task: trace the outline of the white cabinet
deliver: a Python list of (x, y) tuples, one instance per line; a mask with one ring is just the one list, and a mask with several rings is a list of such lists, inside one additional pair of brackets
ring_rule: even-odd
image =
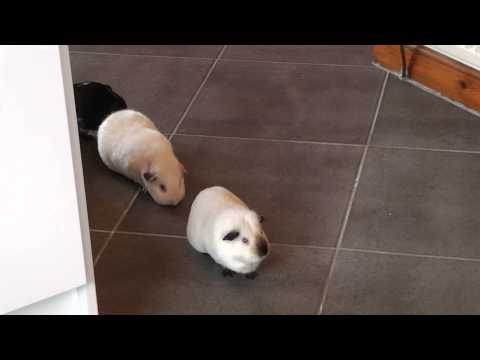
[[(42, 301), (48, 303), (48, 298), (57, 299), (50, 303), (50, 312), (55, 313), (55, 304), (61, 306), (63, 297), (71, 304), (74, 298), (87, 305), (89, 310), (79, 309), (79, 313), (96, 313), (96, 306), (92, 259), (79, 142), (78, 138), (69, 58), (67, 46), (0, 46), (0, 120), (2, 137), (0, 143), (0, 315)], [(75, 313), (70, 305), (69, 312)]]

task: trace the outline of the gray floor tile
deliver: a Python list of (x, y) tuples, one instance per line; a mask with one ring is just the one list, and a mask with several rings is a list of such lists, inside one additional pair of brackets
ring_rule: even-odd
[(176, 136), (173, 141), (176, 153), (189, 171), (186, 179), (187, 197), (177, 208), (167, 208), (156, 205), (147, 194), (140, 195), (120, 226), (121, 230), (129, 231), (184, 235), (191, 203), (198, 192), (209, 186), (223, 185), (245, 200), (250, 206), (266, 217), (265, 229), (272, 242), (294, 244), (304, 244), (330, 246), (335, 244), (362, 151), (362, 147), (355, 147), (248, 140), (237, 140), (184, 136)]
[(112, 55), (80, 54), (75, 53), (71, 55), (72, 73), (74, 82), (85, 81), (96, 81), (108, 84), (118, 93), (124, 97), (129, 107), (144, 113), (153, 120), (162, 132), (170, 132), (176, 126), (188, 104), (203, 80), (211, 63), (211, 60), (157, 58), (145, 57), (131, 57)]
[[(96, 283), (100, 312), (119, 314), (315, 314), (318, 308), (333, 252), (301, 245), (335, 246), (363, 147), (340, 146), (257, 140), (228, 139), (176, 135), (173, 142), (177, 154), (188, 170), (186, 200), (176, 208), (157, 206), (146, 193), (139, 196), (119, 229), (125, 231), (184, 235), (190, 205), (199, 191), (208, 186), (222, 185), (232, 190), (266, 218), (265, 229), (273, 244), (272, 254), (261, 268), (258, 279), (224, 278), (211, 259), (194, 251), (184, 238), (126, 234), (116, 234), (95, 268)], [(180, 132), (204, 135), (322, 141), (365, 144), (384, 77), (384, 72), (370, 66), (371, 46), (229, 46), (223, 56), (231, 60), (220, 61), (180, 128)], [(369, 150), (342, 246), (350, 248), (472, 258), (480, 258), (478, 242), (480, 201), (477, 180), (480, 176), (480, 155), (458, 153), (386, 149), (373, 146)], [(325, 305), (325, 314), (480, 314), (480, 262), (340, 250)], [(91, 53), (71, 53), (73, 81), (90, 80), (106, 82), (126, 98), (130, 106), (148, 114), (166, 134), (173, 129), (207, 72), (212, 60), (199, 60), (194, 57), (214, 58), (222, 46), (93, 46), (70, 48)], [(480, 141), (475, 135), (480, 128), (479, 118), (390, 76), (373, 137), (373, 145), (420, 147), (462, 150), (480, 150)], [(135, 184), (105, 168), (98, 155), (95, 141), (82, 138), (81, 144), (90, 227), (110, 231), (137, 189)], [(108, 233), (91, 232), (94, 257), (105, 243)], [(324, 65), (281, 64), (277, 62), (328, 64)], [(192, 57), (187, 59), (167, 58), (160, 56)], [(101, 55), (95, 52), (115, 53), (119, 55)]]
[(313, 63), (347, 65), (370, 65), (372, 62), (372, 46), (366, 45), (230, 45), (224, 54), (223, 58), (228, 58), (242, 60), (276, 61)]
[(138, 187), (131, 181), (109, 170), (103, 163), (98, 153), (96, 141), (93, 139), (87, 139), (82, 137), (80, 143), (87, 203), (89, 222), (90, 228), (100, 230), (111, 230), (122, 213), (127, 206)]
[(480, 151), (480, 118), (412, 85), (390, 76), (386, 88), (382, 104), (372, 140), (372, 144), (380, 145), (465, 150)]
[(175, 238), (123, 235), (116, 234), (107, 248), (96, 268), (97, 293), (100, 313), (105, 314), (314, 314), (317, 310), (321, 294), (331, 257), (331, 251), (318, 249), (305, 249), (289, 247), (274, 246), (271, 255), (262, 266), (256, 279), (250, 280), (240, 276), (232, 278), (222, 276), (219, 268), (210, 258), (194, 251), (186, 240)]
[(480, 212), (480, 194), (478, 183), (480, 176), (480, 155), (457, 153), (370, 148), (342, 246), (347, 247), (450, 256), (471, 257), (480, 257), (480, 244), (477, 239), (480, 232), (480, 222), (477, 217)]
[(70, 51), (74, 51), (108, 53), (120, 54), (139, 55), (169, 56), (188, 57), (196, 57), (215, 58), (222, 48), (222, 45), (69, 45)]
[(480, 314), (480, 262), (456, 261), (402, 256), (341, 251), (337, 259), (334, 274), (327, 298), (325, 313), (330, 314)]
[(320, 66), (220, 61), (217, 65), (188, 115), (179, 130), (181, 133), (244, 137), (306, 140), (351, 143), (357, 144), (365, 143), (373, 116), (378, 97), (385, 74), (377, 69), (371, 68), (334, 68), (327, 66)]

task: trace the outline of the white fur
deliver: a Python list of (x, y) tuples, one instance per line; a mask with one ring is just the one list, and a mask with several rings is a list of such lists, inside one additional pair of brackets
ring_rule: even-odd
[[(221, 266), (238, 273), (247, 274), (255, 271), (265, 257), (259, 256), (256, 245), (261, 237), (268, 243), (268, 240), (261, 226), (258, 215), (248, 208), (246, 204), (230, 191), (220, 186), (214, 186), (201, 191), (194, 200), (189, 215), (187, 229), (187, 236), (190, 243), (196, 250), (202, 253), (207, 253)], [(232, 230), (240, 231), (240, 236), (232, 241), (223, 240), (224, 236)], [(243, 244), (242, 238), (249, 239), (249, 244)]]
[[(98, 132), (98, 150), (101, 158), (108, 168), (125, 176), (143, 186), (157, 203), (161, 205), (176, 205), (185, 197), (184, 168), (178, 160), (168, 139), (159, 131), (151, 120), (139, 112), (132, 110), (122, 110), (109, 115), (100, 126)], [(147, 172), (154, 174), (156, 181), (147, 181), (143, 176)], [(167, 191), (163, 192), (160, 187), (161, 183), (165, 186)]]

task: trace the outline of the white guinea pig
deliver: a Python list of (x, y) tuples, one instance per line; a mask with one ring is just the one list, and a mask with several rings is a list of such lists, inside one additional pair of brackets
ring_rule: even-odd
[(238, 273), (245, 274), (249, 278), (254, 278), (258, 267), (268, 254), (269, 250), (269, 243), (267, 237), (262, 228), (263, 217), (259, 216), (252, 210), (248, 208), (246, 204), (230, 191), (220, 186), (214, 186), (201, 191), (195, 199), (191, 207), (187, 227), (187, 237), (189, 242), (197, 251), (210, 255), (214, 261), (223, 267), (223, 276)]
[(151, 120), (139, 112), (132, 110), (121, 110), (110, 115), (103, 121), (98, 130), (98, 150), (102, 160), (108, 168), (125, 176), (139, 184), (149, 193), (156, 203), (163, 205), (177, 205), (185, 196), (184, 174), (185, 170), (183, 166), (178, 160), (168, 139), (159, 131)]

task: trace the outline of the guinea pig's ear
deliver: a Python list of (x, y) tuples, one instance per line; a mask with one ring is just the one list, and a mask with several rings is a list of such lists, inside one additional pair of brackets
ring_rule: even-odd
[(265, 219), (263, 215), (259, 215), (259, 222), (262, 223), (266, 220)]
[(188, 173), (186, 169), (182, 163), (178, 163), (180, 164), (181, 171), (185, 174), (189, 174)]
[(223, 240), (227, 241), (231, 241), (238, 237), (240, 235), (238, 231), (232, 230), (234, 231), (230, 231), (229, 233), (224, 236)]
[(143, 173), (143, 177), (146, 181), (151, 182), (155, 181), (156, 179), (156, 174), (150, 171), (147, 171)]

